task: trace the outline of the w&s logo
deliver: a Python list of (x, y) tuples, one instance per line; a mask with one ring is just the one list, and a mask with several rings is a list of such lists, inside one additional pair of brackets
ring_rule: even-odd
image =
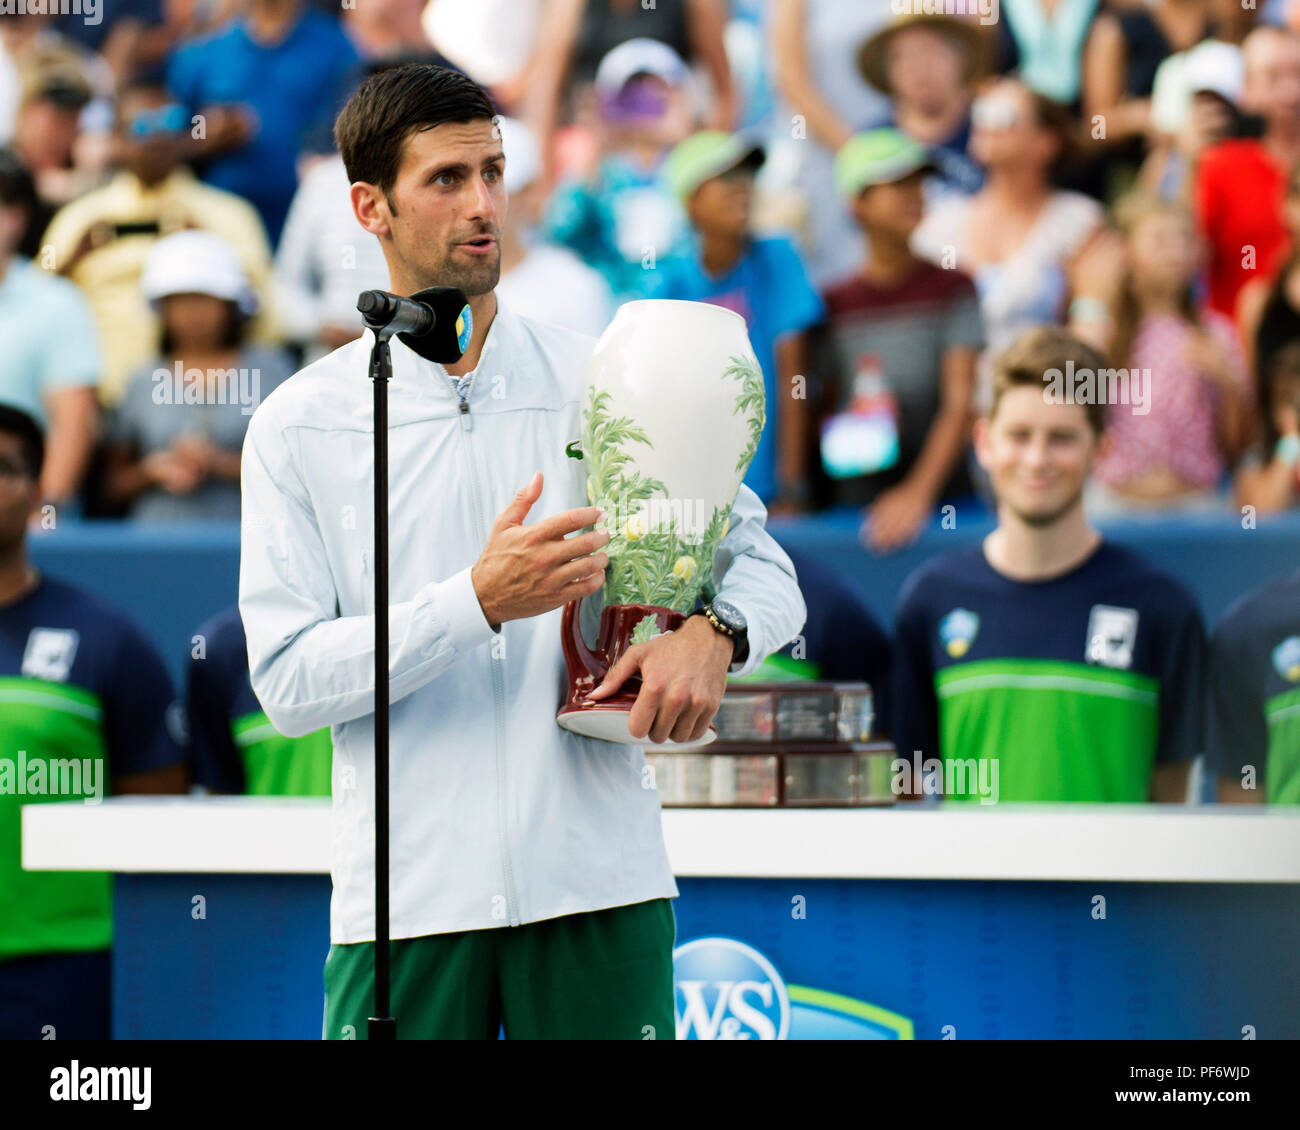
[(707, 937), (690, 941), (673, 950), (676, 988), (676, 1035), (678, 1040), (787, 1039), (791, 1009), (786, 985), (772, 964), (760, 953), (744, 943), (725, 937)]

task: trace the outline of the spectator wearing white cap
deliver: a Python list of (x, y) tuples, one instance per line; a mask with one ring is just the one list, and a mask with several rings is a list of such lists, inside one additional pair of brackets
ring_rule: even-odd
[(613, 296), (603, 277), (567, 249), (541, 239), (536, 229), (545, 201), (540, 148), (534, 132), (520, 121), (504, 117), (497, 120), (505, 156), (504, 180), (509, 203), (501, 239), (501, 273), (496, 292), (515, 312), (535, 320), (560, 325), (598, 338), (613, 316)]
[(1169, 56), (1157, 70), (1151, 100), (1152, 145), (1139, 177), (1141, 188), (1166, 200), (1189, 202), (1197, 161), (1207, 148), (1239, 131), (1241, 120), (1237, 105), (1244, 87), (1244, 61), (1240, 46), (1208, 38), (1188, 51)]
[(661, 183), (660, 170), (668, 148), (690, 133), (690, 111), (686, 93), (687, 67), (681, 58), (663, 43), (644, 39), (625, 42), (608, 54), (596, 72), (595, 89), (601, 113), (601, 154), (590, 176), (570, 178), (556, 189), (544, 223), (548, 237), (567, 247), (602, 274), (618, 301), (649, 297), (658, 284), (655, 272), (660, 261), (689, 252), (690, 232), (683, 209)]
[[(269, 299), (271, 253), (264, 227), (255, 209), (243, 198), (201, 182), (185, 162), (190, 140), (191, 117), (158, 83), (141, 81), (120, 91), (113, 140), (118, 171), (105, 185), (73, 200), (57, 211), (41, 238), (42, 253), (50, 256), (47, 265), (79, 286), (91, 302), (103, 347), (103, 369), (98, 390), (102, 405), (111, 408), (120, 400), (126, 379), (150, 358), (157, 322), (141, 295), (139, 284), (146, 256), (160, 237), (189, 228), (213, 232), (234, 245), (259, 295)], [(251, 330), (256, 340), (274, 340), (278, 332), (267, 302)]]
[(1211, 33), (1214, 24), (1203, 0), (1112, 0), (1110, 7), (1097, 11), (1083, 49), (1081, 102), (1085, 121), (1105, 120), (1105, 137), (1092, 137), (1109, 147), (1143, 138), (1154, 125), (1158, 107), (1156, 88), (1162, 71), (1179, 70), (1177, 63), (1170, 69), (1169, 60), (1185, 56)]
[(1300, 159), (1300, 36), (1278, 28), (1259, 27), (1248, 36), (1243, 46), (1244, 76), (1240, 105), (1264, 121), (1260, 137), (1230, 137), (1205, 150), (1196, 167), (1194, 190), (1198, 225), (1210, 248), (1207, 269), (1209, 306), (1241, 324), (1237, 303), (1243, 288), (1255, 278), (1269, 278), (1281, 267), (1290, 241), (1283, 217), (1288, 172)]
[(248, 323), (258, 303), (234, 248), (219, 237), (204, 231), (185, 231), (161, 239), (148, 254), (141, 283), (146, 298), (159, 314), (162, 328), (157, 358), (129, 380), (123, 400), (113, 414), (109, 428), (104, 490), (109, 503), (129, 507), (132, 519), (143, 521), (173, 521), (212, 518), (240, 518), (240, 459), (245, 429), (259, 402), (292, 373), (288, 358), (278, 350), (244, 345)]

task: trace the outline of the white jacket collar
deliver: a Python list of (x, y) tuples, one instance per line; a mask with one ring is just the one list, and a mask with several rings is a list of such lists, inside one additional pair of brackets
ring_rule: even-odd
[[(449, 374), (445, 366), (422, 357), (395, 336), (392, 341), (393, 384), (408, 387), (418, 394), (426, 394), (455, 403), (458, 399), (453, 382), (457, 379)], [(499, 358), (509, 356), (519, 339), (519, 319), (498, 294), (496, 313), (489, 327), (469, 389), (469, 402), (472, 408), (488, 393), (481, 387), (478, 378), (480, 372), (492, 372), (494, 364), (500, 364)], [(365, 339), (367, 352), (374, 340), (368, 335)]]

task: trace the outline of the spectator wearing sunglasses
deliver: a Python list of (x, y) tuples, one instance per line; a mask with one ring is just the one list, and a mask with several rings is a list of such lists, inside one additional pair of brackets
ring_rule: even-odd
[[(199, 228), (220, 235), (234, 247), (259, 298), (265, 303), (270, 297), (270, 248), (257, 212), (242, 198), (200, 182), (182, 161), (190, 146), (190, 114), (159, 85), (139, 84), (122, 92), (114, 138), (120, 170), (108, 184), (63, 207), (56, 215), (42, 240), (57, 272), (80, 285), (91, 301), (104, 345), (104, 367), (99, 393), (105, 408), (119, 403), (127, 376), (150, 358), (159, 328), (139, 286), (145, 259), (160, 237), (185, 229)], [(272, 319), (265, 309), (249, 328), (253, 340), (268, 341), (275, 335)]]
[(1070, 118), (1067, 110), (1016, 80), (1002, 79), (973, 104), (970, 152), (986, 171), (985, 186), (972, 197), (950, 196), (937, 203), (916, 231), (912, 245), (919, 255), (947, 268), (956, 268), (974, 278), (988, 338), (977, 372), (975, 407), (984, 410), (991, 401), (992, 359), (1031, 327), (1067, 323), (1082, 333), (1080, 322), (1104, 320), (1106, 314), (1099, 297), (1084, 293), (1085, 251), (1103, 228), (1104, 214), (1096, 201), (1076, 193), (1055, 190), (1051, 177), (1067, 146)]

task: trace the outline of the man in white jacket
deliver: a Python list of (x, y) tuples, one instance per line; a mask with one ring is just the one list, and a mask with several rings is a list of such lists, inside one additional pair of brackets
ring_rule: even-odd
[[(335, 123), (356, 217), (381, 244), (395, 294), (448, 284), (466, 292), (473, 315), (473, 336), (461, 361), (444, 368), (393, 338), (389, 409), (390, 476), (391, 868), (392, 1002), (403, 1038), (494, 1038), (501, 1024), (510, 1038), (674, 1038), (674, 882), (663, 843), (659, 800), (640, 745), (607, 743), (566, 732), (554, 720), (566, 686), (559, 620), (564, 604), (602, 589), (608, 536), (586, 498), (582, 463), (566, 457), (566, 444), (580, 437), (580, 388), (594, 339), (516, 316), (495, 297), (505, 205), (502, 149), (488, 96), (464, 75), (421, 63), (380, 72), (362, 85)], [(374, 619), (372, 387), (367, 375), (370, 333), (303, 369), (275, 390), (253, 414), (242, 455), (243, 527), (239, 596), (254, 689), (272, 724), (290, 737), (330, 725), (334, 752), (331, 946), (325, 969), (325, 1038), (363, 1037), (372, 1008)], [(790, 560), (765, 530), (763, 505), (743, 486), (716, 559), (717, 595), (742, 613), (748, 630), (728, 636), (703, 615), (691, 616), (677, 631), (633, 647), (606, 680), (605, 697), (634, 672), (644, 681), (629, 723), (636, 738), (686, 740), (701, 736), (718, 708), (728, 673), (746, 674), (800, 631), (806, 611)]]

